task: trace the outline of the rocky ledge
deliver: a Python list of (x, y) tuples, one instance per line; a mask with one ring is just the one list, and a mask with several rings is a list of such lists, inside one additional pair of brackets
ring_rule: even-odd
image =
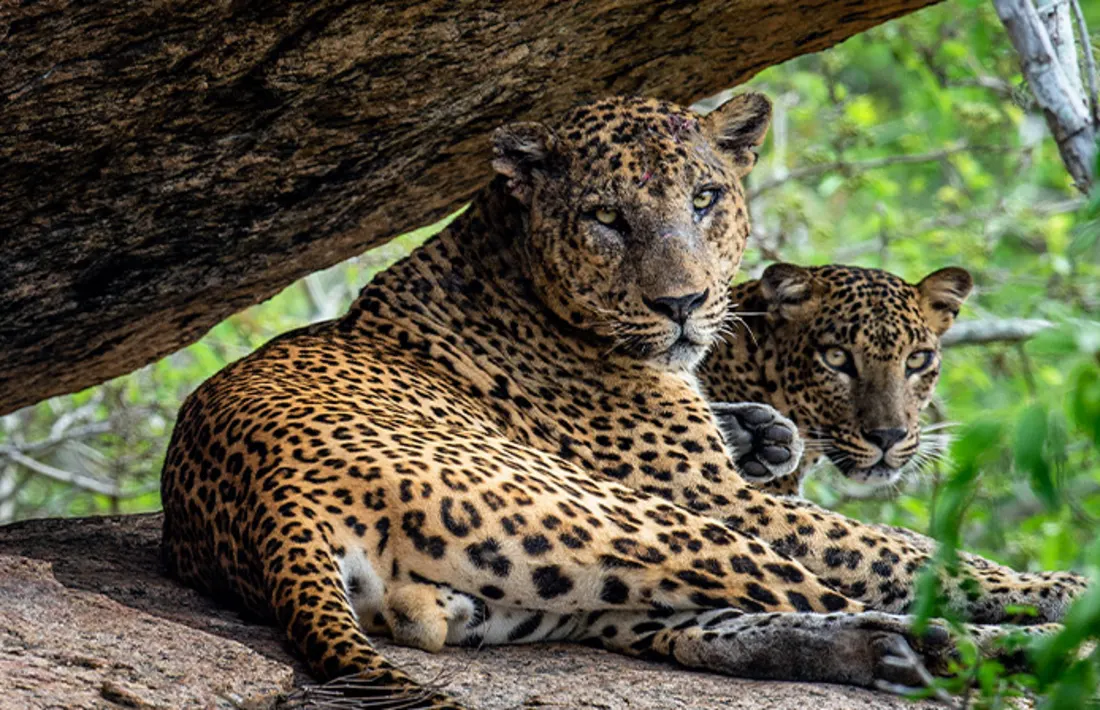
[[(0, 689), (0, 708), (240, 708), (259, 709), (288, 707), (291, 697), (311, 682), (304, 668), (290, 655), (275, 628), (250, 621), (164, 576), (158, 558), (161, 516), (149, 515), (28, 521), (0, 528)], [(844, 686), (739, 680), (623, 657), (582, 646), (555, 644), (476, 649), (453, 649), (435, 655), (378, 642), (384, 653), (422, 680), (434, 682), (479, 710), (515, 710), (519, 708), (751, 710), (854, 710), (926, 710), (937, 706)]]

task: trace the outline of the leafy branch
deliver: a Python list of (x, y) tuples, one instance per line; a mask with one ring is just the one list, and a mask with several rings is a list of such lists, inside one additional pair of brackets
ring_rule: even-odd
[(748, 198), (751, 199), (765, 192), (781, 186), (788, 182), (803, 180), (816, 177), (832, 172), (838, 172), (845, 175), (852, 175), (893, 165), (938, 162), (957, 154), (968, 152), (976, 153), (980, 152), (1003, 153), (1015, 151), (1013, 147), (994, 145), (973, 145), (966, 143), (960, 143), (940, 149), (921, 153), (898, 154), (862, 160), (838, 160), (796, 168), (778, 177), (763, 181), (748, 191)]

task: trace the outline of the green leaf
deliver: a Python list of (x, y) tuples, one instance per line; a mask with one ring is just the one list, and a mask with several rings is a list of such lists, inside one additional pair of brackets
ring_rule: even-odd
[(1076, 426), (1089, 435), (1094, 445), (1100, 449), (1100, 368), (1087, 363), (1078, 370), (1074, 379), (1073, 389), (1070, 398), (1072, 415)]
[(1051, 472), (1051, 467), (1044, 452), (1044, 448), (1047, 440), (1049, 414), (1045, 405), (1035, 404), (1026, 409), (1019, 417), (1015, 432), (1014, 456), (1017, 467), (1028, 474), (1032, 489), (1043, 503), (1050, 509), (1056, 508), (1059, 502), (1058, 493)]

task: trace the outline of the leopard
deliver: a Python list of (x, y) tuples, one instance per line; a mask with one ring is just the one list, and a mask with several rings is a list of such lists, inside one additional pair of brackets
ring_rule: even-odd
[[(951, 327), (974, 284), (968, 271), (956, 266), (939, 269), (913, 284), (885, 270), (835, 264), (811, 267), (774, 262), (756, 279), (736, 285), (730, 295), (735, 319), (732, 336), (721, 339), (708, 353), (697, 372), (703, 392), (714, 402), (713, 408), (743, 476), (761, 489), (777, 495), (799, 496), (808, 473), (824, 459), (864, 491), (890, 488), (944, 453), (947, 422), (922, 428), (919, 416), (931, 403), (942, 365), (941, 338)], [(769, 405), (755, 408), (751, 401)]]
[[(956, 642), (942, 623), (918, 632), (909, 613), (916, 579), (931, 557), (921, 546), (808, 503), (755, 490), (741, 477), (694, 373), (728, 318), (730, 292), (750, 231), (744, 184), (771, 119), (770, 101), (750, 91), (705, 115), (656, 98), (610, 97), (575, 106), (556, 120), (509, 123), (491, 133), (493, 177), (452, 224), (367, 284), (345, 314), (280, 336), (212, 376), (184, 400), (161, 471), (165, 571), (185, 584), (276, 624), (319, 681), (337, 679), (366, 706), (459, 709), (463, 703), (387, 660), (370, 641), (373, 635), (436, 653), (446, 646), (554, 641), (595, 644), (613, 652), (729, 675), (890, 688), (915, 686), (947, 664)], [(978, 558), (963, 558), (956, 576), (942, 575), (944, 607), (989, 628), (1017, 620), (1017, 606), (1032, 605), (1036, 624), (1056, 623), (1087, 583), (1072, 572), (1020, 573)]]

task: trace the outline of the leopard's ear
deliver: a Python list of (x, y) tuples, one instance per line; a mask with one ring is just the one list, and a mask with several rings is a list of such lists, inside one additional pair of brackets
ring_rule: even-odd
[(522, 202), (529, 205), (532, 193), (532, 178), (535, 171), (547, 169), (557, 146), (557, 140), (552, 130), (543, 124), (535, 122), (512, 123), (497, 129), (492, 135), (493, 155), (492, 166), (499, 173), (508, 178), (509, 191)]
[(818, 299), (814, 291), (813, 274), (809, 270), (793, 264), (785, 263), (777, 263), (769, 266), (759, 280), (761, 293), (767, 302), (769, 317), (782, 320), (799, 320), (816, 309)]
[(748, 174), (754, 166), (756, 161), (755, 149), (763, 143), (770, 123), (771, 113), (771, 102), (763, 94), (749, 92), (735, 96), (706, 116), (705, 122), (713, 141), (725, 152), (732, 157), (740, 176)]
[(973, 279), (967, 270), (957, 267), (948, 267), (934, 272), (921, 280), (917, 287), (920, 293), (923, 310), (931, 328), (939, 335), (943, 335), (953, 324), (961, 307), (973, 288)]

